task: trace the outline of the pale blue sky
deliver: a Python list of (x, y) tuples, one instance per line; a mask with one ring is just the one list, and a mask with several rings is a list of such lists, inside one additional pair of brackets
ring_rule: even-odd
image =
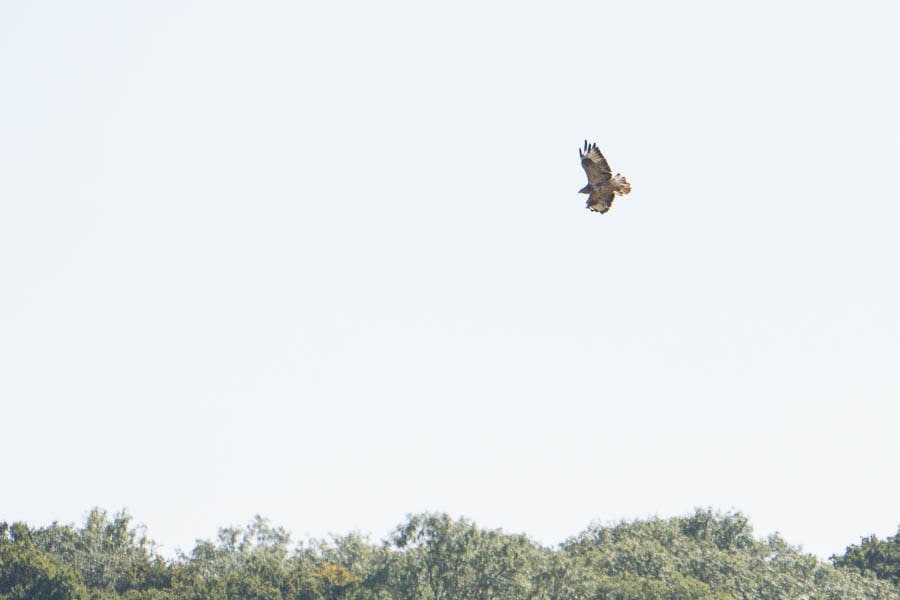
[[(789, 540), (825, 557), (868, 534), (891, 535), (900, 521), (895, 471), (900, 451), (900, 284), (897, 277), (900, 143), (897, 7), (891, 2), (317, 2), (10, 2), (0, 3), (0, 457), (0, 520), (79, 521), (89, 507), (127, 508), (169, 552), (260, 512), (299, 537), (360, 529), (380, 538), (408, 512), (442, 510), (554, 544), (596, 520), (679, 515), (701, 506), (745, 511), (761, 536), (777, 529)], [(635, 186), (604, 217), (585, 211), (577, 149), (588, 137)]]

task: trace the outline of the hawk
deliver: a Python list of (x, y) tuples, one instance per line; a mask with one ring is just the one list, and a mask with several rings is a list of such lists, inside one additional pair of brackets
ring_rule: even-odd
[(610, 209), (616, 195), (624, 195), (630, 193), (631, 187), (624, 176), (618, 173), (613, 177), (608, 163), (595, 143), (590, 144), (585, 140), (583, 148), (579, 150), (582, 165), (588, 177), (588, 184), (578, 192), (589, 195), (586, 206), (590, 211), (605, 213)]

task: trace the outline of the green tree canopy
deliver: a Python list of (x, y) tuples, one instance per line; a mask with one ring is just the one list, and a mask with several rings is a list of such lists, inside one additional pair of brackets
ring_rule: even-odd
[(900, 527), (898, 532), (882, 541), (874, 535), (863, 538), (860, 545), (850, 545), (841, 557), (833, 556), (832, 559), (835, 565), (854, 569), (862, 573), (870, 573), (881, 579), (887, 580), (900, 586)]
[(776, 535), (757, 540), (748, 519), (742, 514), (700, 510), (683, 517), (592, 525), (555, 548), (541, 546), (526, 536), (478, 527), (475, 523), (440, 513), (412, 514), (379, 544), (357, 533), (294, 544), (286, 531), (257, 516), (244, 527), (222, 527), (214, 540), (199, 540), (191, 551), (168, 559), (159, 555), (155, 545), (125, 511), (112, 515), (94, 508), (81, 526), (56, 524), (34, 529), (23, 523), (0, 523), (0, 600), (568, 600), (847, 600), (900, 600), (900, 586), (897, 582), (898, 535), (883, 541), (870, 536), (829, 565), (789, 544)]

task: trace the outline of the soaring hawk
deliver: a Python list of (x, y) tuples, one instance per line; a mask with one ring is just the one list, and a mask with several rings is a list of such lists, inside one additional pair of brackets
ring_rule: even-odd
[(590, 195), (585, 206), (592, 211), (606, 213), (610, 208), (616, 195), (630, 194), (631, 186), (621, 174), (612, 175), (609, 165), (595, 143), (590, 144), (585, 140), (583, 149), (579, 149), (582, 165), (588, 177), (588, 184), (578, 192)]

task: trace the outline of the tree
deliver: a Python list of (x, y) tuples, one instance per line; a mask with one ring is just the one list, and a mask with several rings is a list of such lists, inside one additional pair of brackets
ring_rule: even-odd
[(881, 541), (874, 535), (862, 539), (860, 545), (850, 545), (842, 556), (831, 556), (833, 563), (839, 567), (855, 569), (861, 573), (870, 573), (878, 578), (890, 581), (896, 585), (900, 585), (900, 527), (898, 527), (898, 533)]
[(223, 528), (219, 530), (216, 543), (205, 541), (199, 541), (190, 555), (180, 556), (183, 565), (176, 577), (175, 587), (179, 597), (201, 599), (270, 600), (281, 600), (285, 597), (294, 597), (287, 565), (290, 537), (284, 529), (271, 526), (267, 520), (257, 515), (245, 528)]
[(563, 545), (562, 551), (577, 559), (593, 575), (596, 586), (590, 597), (609, 598), (738, 598), (742, 599), (799, 598), (897, 598), (898, 594), (889, 587), (855, 574), (842, 573), (811, 555), (804, 554), (775, 535), (764, 541), (755, 539), (747, 519), (739, 513), (720, 514), (707, 510), (699, 510), (687, 517), (626, 522), (611, 526), (595, 525)]
[(773, 599), (836, 600), (900, 600), (896, 577), (898, 535), (883, 541), (871, 536), (828, 565), (773, 535), (764, 540), (755, 538), (748, 519), (739, 513), (720, 514), (706, 509), (673, 519), (649, 519), (606, 525), (594, 524), (556, 548), (540, 547), (525, 536), (480, 528), (470, 521), (432, 512), (410, 516), (382, 544), (374, 544), (357, 533), (291, 546), (289, 533), (257, 515), (247, 526), (222, 528), (214, 540), (199, 540), (191, 552), (171, 561), (162, 560), (140, 526), (135, 528), (126, 512), (112, 515), (94, 508), (81, 527), (54, 523), (46, 528), (29, 528), (25, 523), (0, 524), (0, 600), (622, 600), (768, 600)]
[(0, 526), (0, 597), (4, 600), (30, 600), (39, 598), (43, 600), (79, 600), (88, 598), (88, 592), (75, 569), (49, 554), (42, 551), (34, 545), (32, 531), (23, 523), (14, 523), (10, 529), (3, 522)]
[(412, 599), (449, 600), (460, 598), (479, 600), (529, 597), (532, 591), (534, 568), (538, 560), (538, 548), (525, 536), (506, 535), (499, 531), (482, 530), (463, 518), (455, 522), (447, 514), (423, 514), (409, 517), (407, 522), (395, 529), (390, 541), (396, 550), (393, 572), (394, 589), (404, 598)]
[(125, 510), (111, 516), (104, 510), (95, 507), (88, 514), (81, 528), (53, 523), (49, 527), (33, 530), (31, 534), (37, 547), (57, 557), (78, 571), (86, 585), (92, 590), (112, 592), (120, 594), (130, 590), (141, 591), (168, 589), (171, 585), (172, 568), (164, 559), (156, 553), (155, 545), (149, 540), (143, 527), (132, 526), (132, 518)]

